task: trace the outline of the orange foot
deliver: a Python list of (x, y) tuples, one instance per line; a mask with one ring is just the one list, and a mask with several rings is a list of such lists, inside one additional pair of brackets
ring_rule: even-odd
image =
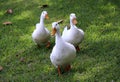
[(70, 70), (71, 69), (71, 65), (67, 65), (65, 68), (65, 70), (66, 72)]
[(81, 51), (80, 50), (79, 46), (77, 46), (75, 47), (77, 51)]
[(50, 46), (50, 41), (48, 41), (46, 47), (47, 48), (51, 47)]

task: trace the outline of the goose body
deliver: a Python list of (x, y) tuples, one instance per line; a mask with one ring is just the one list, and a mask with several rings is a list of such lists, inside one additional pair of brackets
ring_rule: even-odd
[(82, 41), (84, 37), (84, 31), (82, 29), (78, 29), (75, 24), (77, 23), (75, 14), (72, 13), (70, 16), (70, 29), (66, 29), (68, 28), (67, 25), (64, 29), (63, 33), (62, 34), (62, 38), (66, 41), (74, 45), (75, 47), (79, 45)]
[(70, 30), (66, 29), (69, 27), (65, 27), (64, 31), (63, 32), (62, 38), (66, 41), (74, 45), (75, 46), (79, 45), (79, 43), (81, 43), (84, 37), (84, 31), (80, 29), (78, 29), (75, 25), (74, 28), (68, 29)]
[[(52, 25), (54, 30), (51, 32), (56, 35), (55, 42), (55, 46), (54, 46), (52, 51), (50, 55), (50, 59), (52, 63), (56, 68), (60, 69), (61, 66), (65, 67), (69, 65), (70, 65), (71, 62), (75, 59), (76, 55), (76, 51), (75, 47), (71, 44), (67, 42), (62, 39), (59, 31), (59, 26), (57, 22), (56, 22), (52, 23)], [(59, 71), (58, 72), (59, 74)]]
[(41, 45), (47, 44), (47, 42), (48, 42), (50, 37), (50, 33), (46, 27), (44, 25), (44, 19), (49, 17), (48, 16), (48, 15), (46, 11), (43, 11), (41, 14), (40, 21), (41, 22), (36, 24), (36, 28), (32, 34), (32, 38), (35, 43), (40, 46)]

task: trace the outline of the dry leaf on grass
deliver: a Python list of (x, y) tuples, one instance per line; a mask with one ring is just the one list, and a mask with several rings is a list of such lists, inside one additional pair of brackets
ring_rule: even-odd
[(21, 57), (20, 60), (20, 62), (24, 62), (25, 60), (25, 58)]
[(0, 71), (4, 70), (3, 69), (2, 65), (1, 67), (0, 65)]
[(48, 6), (49, 5), (45, 4), (41, 6), (39, 7), (41, 8), (47, 8)]
[(3, 25), (11, 25), (13, 23), (8, 21), (6, 22), (4, 22)]
[(9, 9), (5, 12), (8, 14), (12, 14), (13, 12), (13, 10), (11, 9)]

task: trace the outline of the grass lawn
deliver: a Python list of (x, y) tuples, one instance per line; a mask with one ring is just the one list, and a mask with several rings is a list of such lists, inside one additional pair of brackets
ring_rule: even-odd
[[(29, 0), (0, 0), (0, 64), (3, 68), (0, 72), (0, 82), (120, 82), (120, 0), (65, 0)], [(54, 38), (50, 38), (52, 46), (48, 49), (44, 47), (38, 48), (36, 46), (32, 40), (31, 35), (33, 31), (35, 28), (36, 23), (38, 23), (40, 15), (43, 10), (47, 10), (50, 18), (49, 20), (45, 20), (45, 25), (51, 32), (51, 23), (58, 20), (62, 19), (65, 21), (59, 26), (63, 27), (68, 24), (69, 24), (69, 14), (74, 12), (75, 13), (76, 13), (78, 23), (77, 26), (81, 28), (85, 31), (85, 36), (84, 40), (80, 45), (81, 49), (80, 52), (77, 52), (77, 56), (75, 60), (72, 64), (72, 68), (69, 72), (65, 73), (63, 73), (59, 78), (56, 68), (51, 64), (49, 56), (54, 45)], [(12, 14), (6, 14), (5, 11), (10, 8), (14, 9)], [(2, 25), (4, 24), (2, 23), (7, 21), (11, 21), (13, 25)], [(48, 4), (48, 8), (39, 8), (44, 4)], [(62, 27), (61, 32), (63, 29)]]

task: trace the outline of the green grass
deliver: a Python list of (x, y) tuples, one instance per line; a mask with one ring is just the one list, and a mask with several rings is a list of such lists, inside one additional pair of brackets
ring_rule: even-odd
[[(120, 1), (118, 0), (65, 0), (29, 0), (0, 0), (0, 64), (3, 68), (3, 69), (0, 73), (0, 82), (120, 82), (120, 26)], [(68, 24), (69, 24), (69, 14), (73, 12), (76, 13), (77, 18), (78, 22), (77, 26), (82, 28), (85, 32), (85, 37), (84, 41), (80, 44), (81, 50), (80, 52), (77, 52), (77, 56), (75, 60), (72, 64), (72, 68), (70, 72), (66, 73), (63, 74), (59, 77), (55, 68), (51, 63), (49, 58), (52, 48), (54, 45), (54, 38), (51, 38), (51, 42), (52, 44), (50, 49), (46, 49), (45, 47), (38, 49), (32, 40), (31, 35), (33, 31), (35, 28), (35, 24), (39, 22), (39, 17), (41, 13), (43, 10), (47, 10), (49, 14), (50, 19), (49, 20), (45, 20), (46, 27), (51, 31), (51, 23), (60, 19), (64, 19), (64, 23), (59, 26), (63, 27)], [(13, 14), (5, 14), (5, 12), (8, 8), (12, 8), (13, 10)], [(10, 21), (14, 24), (6, 26), (1, 23), (5, 22), (6, 21)], [(49, 6), (48, 8), (42, 9), (39, 7), (44, 4), (48, 4)], [(25, 58), (23, 62), (20, 61), (21, 58)]]

